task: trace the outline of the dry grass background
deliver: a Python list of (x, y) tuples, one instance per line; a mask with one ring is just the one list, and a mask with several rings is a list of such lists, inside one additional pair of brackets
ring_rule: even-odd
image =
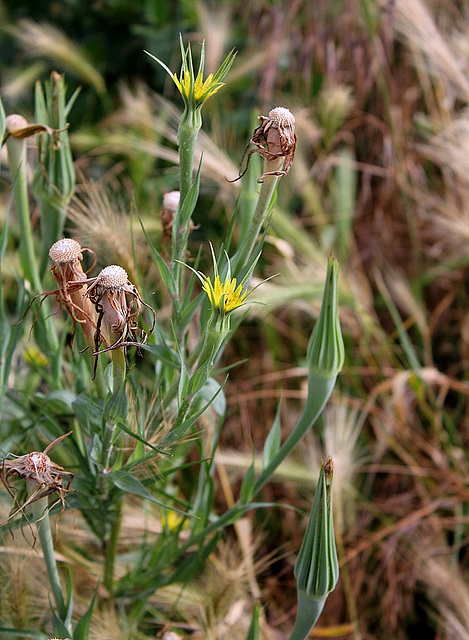
[[(298, 149), (291, 175), (283, 180), (260, 275), (280, 274), (257, 291), (264, 306), (254, 306), (236, 341), (225, 351), (224, 364), (250, 359), (232, 370), (226, 391), (229, 411), (217, 460), (217, 499), (221, 509), (230, 504), (251, 461), (251, 445), (259, 452), (274, 417), (281, 388), (284, 432), (292, 427), (306, 393), (303, 355), (318, 308), (327, 253), (337, 252), (341, 262), (341, 311), (347, 351), (346, 365), (318, 433), (309, 437), (263, 493), (264, 500), (309, 510), (320, 456), (332, 455), (335, 461), (336, 531), (342, 575), (312, 636), (369, 640), (408, 639), (462, 640), (469, 637), (468, 539), (469, 457), (468, 381), (469, 327), (467, 284), (469, 221), (469, 9), (464, 3), (415, 0), (263, 3), (258, 0), (237, 5), (198, 3), (192, 39), (204, 39), (214, 68), (236, 37), (242, 44), (219, 110), (211, 111), (199, 151), (204, 153), (201, 208), (192, 247), (215, 232), (222, 238), (237, 191), (225, 178), (234, 176), (243, 140), (236, 132), (237, 118), (222, 116), (242, 104), (240, 119), (254, 102), (262, 113), (279, 103), (289, 107), (297, 116)], [(99, 122), (70, 131), (83, 182), (70, 209), (70, 224), (78, 239), (134, 273), (151, 272), (150, 255), (136, 229), (137, 254), (122, 238), (120, 221), (127, 216), (132, 189), (141, 197), (143, 215), (152, 234), (158, 235), (159, 194), (173, 182), (177, 115), (171, 102), (143, 83), (121, 82), (112, 107)], [(158, 591), (149, 605), (180, 621), (180, 633), (195, 638), (245, 638), (253, 600), (260, 595), (265, 608), (261, 638), (283, 638), (291, 626), (296, 593), (292, 570), (306, 520), (295, 511), (280, 507), (247, 516), (222, 542), (197, 582), (176, 593), (172, 587)], [(18, 624), (45, 604), (41, 584), (24, 583), (24, 563), (40, 577), (38, 558), (19, 539), (2, 541), (0, 620)], [(54, 64), (103, 94), (104, 82), (92, 63), (84, 67), (78, 45), (51, 33), (51, 27), (24, 21), (14, 25), (17, 44), (32, 64)], [(77, 515), (66, 513), (59, 525), (58, 548), (72, 568), (84, 603), (101, 571), (93, 561), (92, 540)], [(137, 501), (126, 506), (122, 541), (131, 544), (160, 526), (159, 515)], [(91, 638), (106, 640), (130, 637), (125, 621), (104, 608), (94, 618)], [(23, 98), (25, 88), (11, 72), (2, 89), (10, 104)], [(158, 316), (165, 318), (164, 300)]]

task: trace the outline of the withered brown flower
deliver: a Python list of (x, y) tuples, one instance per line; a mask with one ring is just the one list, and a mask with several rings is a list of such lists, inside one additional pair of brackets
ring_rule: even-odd
[(52, 296), (56, 298), (59, 307), (64, 307), (73, 320), (73, 335), (74, 337), (77, 322), (82, 327), (88, 346), (93, 347), (94, 343), (94, 335), (96, 328), (96, 316), (93, 305), (82, 294), (87, 291), (85, 285), (74, 286), (70, 283), (86, 280), (87, 274), (83, 270), (81, 263), (83, 259), (83, 252), (87, 251), (95, 257), (90, 269), (96, 265), (96, 257), (93, 251), (86, 248), (82, 248), (76, 240), (69, 238), (63, 238), (53, 244), (49, 251), (49, 256), (51, 260), (51, 272), (59, 288), (44, 292), (32, 298), (23, 315), (23, 319), (34, 302), (38, 297), (41, 301), (32, 325), (36, 322), (42, 305), (46, 298)]
[(38, 123), (30, 124), (28, 122), (22, 115), (16, 114), (11, 114), (5, 118), (5, 132), (2, 144), (11, 136), (17, 139), (24, 139), (40, 133), (47, 133), (51, 135), (58, 132), (57, 131), (46, 125)]
[(96, 317), (94, 309), (90, 301), (83, 295), (86, 291), (86, 284), (79, 287), (71, 287), (70, 283), (84, 280), (87, 276), (82, 267), (83, 251), (87, 251), (93, 254), (94, 260), (90, 270), (96, 265), (96, 257), (93, 251), (81, 247), (77, 241), (71, 238), (63, 238), (52, 245), (49, 251), (51, 262), (51, 272), (58, 286), (58, 289), (45, 295), (55, 295), (60, 306), (64, 306), (72, 318), (75, 327), (77, 322), (81, 325), (85, 335), (86, 341), (89, 346), (94, 345), (94, 335), (96, 328)]
[[(57, 493), (60, 501), (64, 507), (64, 499), (70, 489), (70, 485), (75, 475), (71, 472), (67, 471), (62, 467), (52, 462), (47, 453), (72, 432), (70, 432), (59, 437), (51, 443), (41, 452), (34, 451), (26, 455), (20, 456), (7, 455), (0, 463), (0, 481), (14, 500), (14, 507), (16, 507), (10, 515), (8, 520), (24, 510), (28, 505), (53, 493)], [(24, 503), (19, 504), (17, 497), (8, 481), (9, 476), (16, 476), (26, 479), (28, 483), (28, 497)], [(64, 479), (68, 480), (64, 486)], [(10, 461), (9, 456), (14, 457)]]
[[(96, 330), (94, 337), (94, 356), (110, 350), (132, 346), (138, 347), (146, 342), (148, 335), (152, 333), (156, 322), (156, 314), (153, 308), (143, 301), (137, 288), (129, 280), (126, 271), (118, 265), (111, 265), (106, 267), (95, 277), (69, 283), (68, 288), (87, 286), (86, 292), (82, 294), (93, 303), (97, 316)], [(144, 307), (149, 309), (153, 317), (152, 325), (148, 334), (138, 325), (137, 318)], [(103, 341), (106, 347), (100, 348)]]
[[(297, 138), (295, 131), (295, 118), (289, 110), (283, 107), (276, 107), (269, 112), (268, 116), (257, 116), (261, 123), (255, 130), (243, 154), (240, 165), (240, 173), (233, 182), (243, 177), (247, 170), (251, 156), (255, 153), (259, 153), (267, 163), (266, 170), (257, 181), (261, 182), (264, 177), (269, 175), (276, 176), (282, 176), (288, 174), (292, 165), (296, 148)], [(269, 164), (284, 159), (283, 168), (269, 167)], [(247, 152), (251, 144), (257, 147)], [(243, 170), (245, 159), (246, 163)]]

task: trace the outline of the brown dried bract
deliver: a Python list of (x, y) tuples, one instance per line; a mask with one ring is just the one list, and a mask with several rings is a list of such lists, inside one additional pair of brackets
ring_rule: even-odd
[[(67, 471), (62, 467), (52, 462), (46, 453), (71, 433), (70, 432), (61, 436), (47, 446), (42, 453), (35, 451), (23, 456), (14, 456), (14, 459), (8, 460), (9, 455), (0, 462), (0, 480), (14, 500), (14, 508), (6, 522), (24, 510), (28, 505), (53, 493), (57, 493), (64, 509), (65, 505), (64, 499), (70, 489), (70, 485), (75, 475), (71, 472)], [(28, 480), (28, 499), (20, 505), (12, 487), (8, 482), (9, 476), (16, 476)], [(66, 478), (67, 483), (63, 484)]]
[(330, 456), (323, 465), (324, 473), (325, 473), (326, 485), (328, 486), (330, 485), (333, 474), (333, 470), (334, 466), (333, 460)]
[[(79, 287), (84, 285), (88, 286), (84, 296), (92, 302), (97, 314), (97, 321), (94, 339), (94, 356), (110, 350), (132, 346), (138, 347), (146, 343), (148, 337), (152, 332), (156, 323), (156, 313), (154, 309), (143, 301), (137, 288), (128, 279), (127, 274), (123, 268), (117, 265), (111, 265), (104, 268), (97, 277), (75, 282), (73, 286)], [(144, 307), (149, 309), (153, 317), (152, 325), (148, 334), (138, 326), (137, 318)], [(106, 345), (105, 348), (99, 348), (104, 341)]]
[[(255, 130), (252, 137), (243, 154), (240, 165), (240, 172), (233, 182), (243, 177), (247, 170), (251, 156), (255, 153), (259, 153), (267, 163), (267, 171), (262, 174), (258, 180), (260, 183), (265, 176), (282, 176), (288, 174), (292, 165), (296, 148), (297, 138), (295, 131), (295, 119), (293, 115), (287, 108), (277, 107), (269, 112), (268, 116), (257, 116), (261, 123)], [(277, 169), (269, 170), (268, 164), (284, 158), (285, 159), (283, 169)], [(255, 145), (255, 149), (248, 151), (250, 145)], [(245, 158), (246, 162), (243, 170)]]

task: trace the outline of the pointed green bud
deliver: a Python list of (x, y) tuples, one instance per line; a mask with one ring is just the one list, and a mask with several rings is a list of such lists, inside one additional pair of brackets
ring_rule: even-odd
[(294, 569), (294, 574), (297, 581), (297, 591), (298, 603), (297, 616), (290, 640), (303, 640), (308, 637), (309, 632), (316, 623), (323, 608), (328, 595), (336, 586), (339, 574), (339, 568), (334, 534), (332, 500), (332, 475), (333, 463), (331, 457), (321, 467), (315, 499), (299, 554)]
[(336, 376), (340, 371), (344, 362), (344, 345), (340, 326), (338, 304), (338, 262), (332, 255), (328, 261), (327, 274), (320, 313), (309, 342), (307, 355), (309, 371), (314, 374), (326, 377)]

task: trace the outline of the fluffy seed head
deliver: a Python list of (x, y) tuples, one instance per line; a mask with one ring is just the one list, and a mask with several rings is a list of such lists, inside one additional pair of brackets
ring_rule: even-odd
[(271, 121), (278, 123), (278, 125), (282, 127), (291, 126), (295, 124), (295, 118), (291, 112), (287, 108), (281, 107), (276, 107), (269, 112), (268, 117)]
[(80, 244), (75, 240), (71, 238), (63, 238), (53, 244), (49, 251), (49, 255), (52, 261), (57, 264), (63, 264), (75, 262), (77, 260), (81, 260), (82, 257)]
[(109, 290), (118, 289), (126, 285), (128, 281), (128, 276), (126, 271), (121, 267), (117, 265), (109, 265), (102, 270), (98, 276), (97, 280), (102, 287)]

